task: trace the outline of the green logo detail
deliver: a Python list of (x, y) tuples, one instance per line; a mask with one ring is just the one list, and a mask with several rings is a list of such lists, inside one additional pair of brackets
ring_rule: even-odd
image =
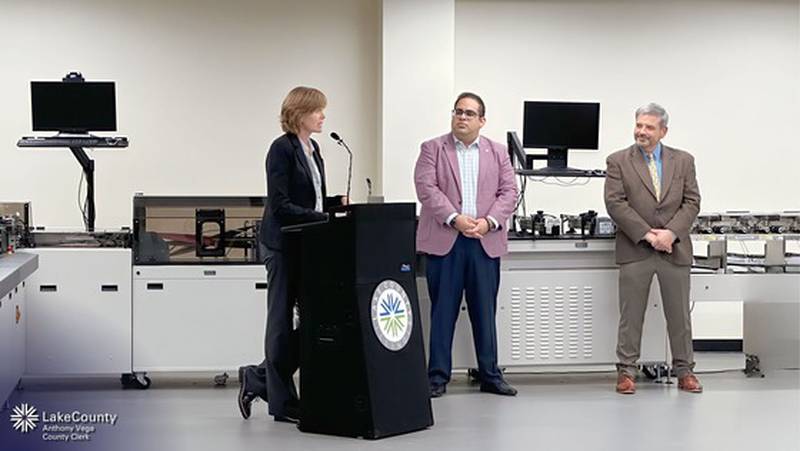
[(401, 299), (393, 295), (389, 295), (386, 299), (381, 301), (381, 311), (379, 315), (379, 319), (383, 326), (383, 329), (393, 338), (403, 334), (406, 326), (406, 314)]

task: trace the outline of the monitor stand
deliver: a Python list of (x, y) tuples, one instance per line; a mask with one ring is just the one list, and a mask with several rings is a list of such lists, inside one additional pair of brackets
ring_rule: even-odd
[(86, 210), (84, 218), (88, 232), (93, 232), (95, 228), (96, 213), (95, 206), (95, 182), (94, 178), (95, 170), (95, 162), (86, 153), (83, 147), (116, 148), (128, 148), (128, 141), (126, 137), (119, 137), (109, 138), (93, 136), (84, 137), (76, 136), (59, 135), (52, 137), (24, 137), (17, 142), (18, 147), (27, 148), (69, 148), (81, 166), (87, 181)]
[(567, 163), (568, 159), (568, 148), (548, 148), (546, 157), (547, 163), (547, 168), (551, 170), (557, 170), (568, 169)]
[[(531, 176), (556, 177), (605, 177), (605, 171), (600, 169), (588, 170), (569, 167), (567, 164), (568, 160), (568, 148), (558, 147), (560, 148), (547, 148), (547, 155), (526, 155), (527, 160), (526, 165), (530, 169), (516, 170), (519, 175)], [(533, 169), (535, 160), (546, 160), (548, 165), (544, 168), (538, 169)]]

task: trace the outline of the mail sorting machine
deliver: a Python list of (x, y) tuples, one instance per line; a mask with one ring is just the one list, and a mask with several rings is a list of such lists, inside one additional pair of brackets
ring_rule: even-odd
[(26, 209), (29, 204), (21, 203), (2, 203), (0, 207), (0, 267), (0, 358), (2, 362), (0, 370), (0, 409), (8, 407), (8, 398), (18, 386), (25, 371), (26, 355), (26, 325), (28, 317), (28, 306), (26, 293), (30, 276), (36, 271), (38, 264), (36, 256), (15, 253), (21, 233), (24, 229), (24, 218), (28, 213)]
[[(695, 253), (703, 256), (711, 254), (724, 255), (724, 266), (718, 267), (728, 273), (800, 273), (800, 211), (788, 211), (790, 212), (756, 214), (745, 212), (736, 212), (721, 214), (708, 214), (699, 216), (694, 226), (695, 239)], [(707, 243), (724, 242), (724, 247), (718, 245), (717, 249), (703, 250)]]
[[(614, 258), (613, 225), (607, 226), (607, 218), (595, 218), (591, 211), (577, 216), (537, 214), (520, 222), (524, 227), (511, 234), (508, 255), (501, 260), (501, 280), (498, 298), (497, 318), (499, 366), (511, 371), (539, 371), (609, 368), (616, 361), (615, 350), (618, 320), (618, 271)], [(694, 264), (692, 268), (690, 302), (739, 304), (742, 312), (744, 351), (749, 354), (747, 365), (750, 374), (758, 374), (761, 368), (798, 368), (800, 323), (800, 277), (797, 273), (800, 254), (799, 214), (763, 214), (745, 221), (758, 229), (741, 229), (741, 220), (725, 216), (700, 216), (693, 229)], [(657, 278), (653, 280), (643, 334), (641, 363), (646, 376), (657, 377), (671, 362)], [(476, 366), (466, 306), (462, 306), (453, 346), (453, 367), (470, 370)], [(422, 269), (418, 282), (424, 320), (429, 317), (430, 302)], [(774, 233), (767, 235), (723, 232), (764, 230), (765, 225)], [(720, 223), (737, 228), (719, 229)]]
[(131, 372), (130, 258), (129, 230), (83, 232), (59, 230), (32, 226), (32, 210), (30, 202), (1, 202), (0, 207), (0, 224), (7, 237), (3, 240), (14, 253), (15, 258), (37, 261), (37, 270), (27, 275), (23, 283), (25, 306), (21, 314), (25, 330), (24, 363), (24, 375), (50, 376)]
[[(514, 216), (513, 221), (514, 229), (509, 236), (509, 253), (501, 259), (501, 276), (497, 305), (498, 365), (509, 371), (563, 371), (609, 369), (616, 360), (615, 349), (619, 317), (617, 296), (618, 274), (614, 251), (615, 226), (609, 218), (598, 216), (597, 212), (590, 210), (576, 215), (566, 214), (555, 215), (539, 211), (529, 216)], [(657, 378), (666, 373), (669, 360), (665, 324), (657, 280), (652, 286), (642, 341), (641, 363), (646, 376)], [(469, 375), (474, 377), (475, 360), (467, 308), (462, 305), (453, 346), (453, 368), (470, 369)], [(418, 281), (424, 319), (430, 306), (425, 280), (422, 276)]]
[[(30, 226), (30, 204), (11, 205), (16, 214), (5, 216), (6, 241), (15, 243), (19, 254), (37, 255), (39, 268), (27, 279), (25, 374), (50, 376), (71, 375), (121, 374), (124, 386), (146, 388), (151, 384), (147, 373), (185, 371), (219, 372), (214, 382), (224, 385), (228, 373), (242, 363), (260, 361), (263, 354), (266, 284), (256, 236), (265, 200), (258, 197), (177, 197), (135, 196), (132, 229), (87, 232), (63, 231)], [(502, 277), (498, 305), (498, 338), (500, 366), (512, 369), (588, 368), (613, 365), (617, 321), (617, 269), (614, 263), (613, 226), (589, 213), (552, 221), (548, 238), (526, 233), (510, 241), (510, 253), (501, 262)], [(691, 302), (744, 302), (744, 349), (756, 358), (748, 363), (753, 375), (763, 369), (797, 367), (800, 296), (800, 275), (796, 271), (800, 248), (800, 234), (796, 234), (797, 215), (786, 214), (770, 220), (774, 231), (789, 232), (760, 235), (736, 233), (720, 234), (720, 225), (741, 226), (742, 221), (729, 217), (698, 218), (694, 237), (695, 261), (692, 277)], [(656, 375), (670, 360), (657, 283), (652, 288), (641, 357), (648, 375)], [(467, 315), (464, 311), (458, 323), (454, 347), (454, 368), (475, 367)], [(429, 329), (429, 305), (424, 277), (419, 278), (424, 335)], [(746, 239), (745, 266), (741, 265), (742, 250), (734, 244)], [(776, 247), (779, 242), (782, 258), (775, 260), (769, 250)], [(709, 223), (713, 234), (703, 233)], [(563, 231), (552, 233), (557, 223)]]
[(257, 362), (262, 359), (266, 303), (266, 276), (257, 245), (258, 229), (264, 205), (262, 197), (166, 197), (136, 195), (133, 200), (133, 228), (88, 232), (57, 230), (39, 227), (30, 228), (27, 247), (19, 252), (39, 256), (39, 270), (30, 277), (26, 374), (34, 376), (95, 375), (121, 374), (121, 381), (124, 387), (148, 388), (151, 382), (147, 372), (215, 372), (214, 383), (225, 384), (230, 371), (247, 362)]
[(693, 230), (695, 261), (704, 263), (693, 277), (693, 301), (736, 302), (741, 304), (743, 348), (746, 354), (745, 371), (749, 376), (757, 376), (768, 370), (800, 367), (800, 211), (786, 211), (778, 213), (756, 213), (738, 211), (719, 214), (705, 214), (698, 217)]
[(30, 247), (21, 250), (17, 253), (38, 256), (39, 269), (30, 277), (27, 296), (29, 314), (27, 323), (26, 376), (59, 377), (92, 374), (126, 374), (131, 372), (131, 255), (129, 230), (96, 230), (91, 232), (46, 228), (41, 227), (30, 232)]
[(258, 232), (265, 202), (263, 197), (163, 197), (135, 196), (133, 203), (133, 371), (136, 375), (158, 371), (181, 372), (223, 372), (214, 378), (217, 384), (225, 384), (229, 372), (246, 363), (260, 362), (264, 357), (264, 337), (266, 314), (266, 273), (259, 248)]

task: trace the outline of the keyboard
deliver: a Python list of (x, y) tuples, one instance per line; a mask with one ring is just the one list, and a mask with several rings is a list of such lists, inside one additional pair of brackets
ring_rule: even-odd
[(596, 177), (601, 178), (606, 176), (606, 171), (601, 169), (587, 170), (568, 168), (561, 168), (557, 169), (551, 168), (543, 168), (541, 169), (518, 169), (515, 171), (518, 175), (544, 177), (570, 177), (589, 178)]
[(123, 148), (128, 147), (128, 141), (127, 137), (110, 137), (80, 136), (71, 137), (65, 136), (58, 136), (54, 137), (23, 137), (17, 142), (18, 147), (90, 147), (115, 148)]

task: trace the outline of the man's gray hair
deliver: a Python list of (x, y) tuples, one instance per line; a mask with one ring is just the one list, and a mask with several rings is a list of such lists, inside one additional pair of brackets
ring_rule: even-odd
[(668, 126), (669, 116), (666, 110), (661, 106), (655, 103), (650, 103), (646, 105), (641, 107), (636, 110), (635, 117), (637, 120), (640, 115), (649, 115), (656, 116), (660, 118), (661, 126), (666, 128)]

